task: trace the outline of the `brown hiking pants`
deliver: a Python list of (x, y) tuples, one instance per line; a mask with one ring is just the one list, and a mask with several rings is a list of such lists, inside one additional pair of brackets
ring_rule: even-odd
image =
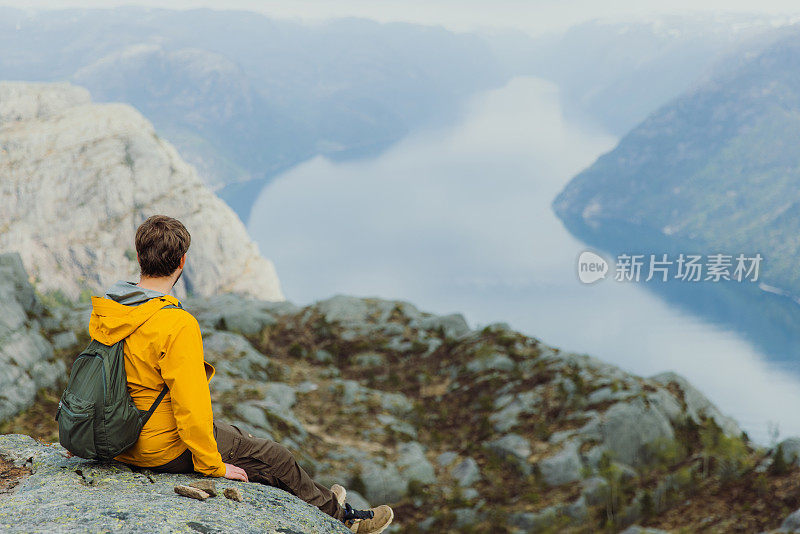
[[(218, 450), (224, 462), (240, 467), (247, 473), (249, 480), (280, 488), (317, 507), (325, 513), (339, 520), (343, 518), (344, 512), (333, 493), (327, 488), (315, 482), (299, 465), (290, 451), (281, 445), (271, 440), (255, 437), (230, 424), (214, 421), (213, 428)], [(169, 472), (190, 472), (194, 471), (191, 455), (188, 450), (174, 460), (153, 470)]]

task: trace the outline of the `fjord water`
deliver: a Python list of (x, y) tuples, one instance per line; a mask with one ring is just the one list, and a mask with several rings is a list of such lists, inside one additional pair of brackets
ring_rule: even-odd
[(442, 129), (414, 133), (377, 157), (340, 162), (318, 157), (292, 168), (261, 190), (247, 228), (265, 254), (275, 262), (287, 299), (303, 304), (339, 293), (407, 300), (428, 312), (465, 314), (472, 327), (500, 321), (561, 349), (590, 354), (646, 377), (669, 369), (685, 376), (725, 412), (733, 416), (752, 438), (767, 444), (772, 426), (777, 424), (781, 435), (800, 435), (800, 381), (795, 374), (770, 361), (742, 337), (677, 308), (638, 285), (613, 281), (613, 274), (591, 285), (580, 284), (576, 272), (576, 258), (586, 247), (566, 231), (549, 204), (569, 179), (615, 145), (616, 139), (596, 128), (563, 118), (557, 87), (542, 80), (521, 76), (502, 88), (475, 96), (458, 122)]

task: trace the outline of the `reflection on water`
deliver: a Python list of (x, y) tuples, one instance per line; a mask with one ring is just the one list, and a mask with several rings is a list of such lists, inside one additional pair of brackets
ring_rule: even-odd
[(768, 422), (778, 423), (782, 434), (800, 434), (800, 417), (793, 408), (800, 402), (797, 378), (771, 365), (745, 340), (673, 307), (639, 286), (606, 280), (590, 286), (579, 284), (575, 270), (576, 257), (586, 247), (565, 230), (550, 208), (551, 200), (569, 179), (614, 145), (616, 139), (584, 125), (564, 121), (555, 86), (533, 78), (516, 78), (504, 88), (476, 97), (462, 121), (452, 127), (413, 135), (376, 158), (340, 163), (317, 157), (285, 173), (259, 193), (248, 227), (264, 254), (275, 261), (287, 297), (303, 304), (338, 293), (404, 299), (435, 313), (463, 312), (473, 326), (502, 321), (547, 343), (569, 350), (588, 353), (645, 376), (671, 369), (686, 376), (757, 439), (766, 440)]

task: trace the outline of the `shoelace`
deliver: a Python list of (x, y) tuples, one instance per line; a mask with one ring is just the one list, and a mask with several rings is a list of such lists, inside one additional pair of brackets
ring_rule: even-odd
[(374, 517), (374, 512), (371, 510), (354, 510), (349, 503), (345, 503), (345, 511), (344, 520), (346, 521), (355, 520), (370, 519)]

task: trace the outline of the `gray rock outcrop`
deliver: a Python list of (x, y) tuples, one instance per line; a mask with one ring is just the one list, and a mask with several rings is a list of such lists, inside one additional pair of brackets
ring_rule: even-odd
[(31, 405), (39, 389), (52, 386), (66, 371), (64, 363), (54, 357), (53, 348), (42, 334), (39, 321), (44, 318), (44, 310), (28, 280), (19, 254), (0, 254), (0, 422), (6, 419)]
[(700, 421), (702, 417), (707, 417), (713, 419), (720, 427), (727, 436), (740, 436), (742, 431), (737, 424), (732, 418), (721, 413), (717, 407), (706, 397), (683, 377), (673, 372), (665, 372), (651, 377), (655, 381), (665, 385), (673, 384), (678, 387), (682, 395), (685, 406), (686, 414), (692, 418), (696, 423)]
[(0, 82), (0, 206), (0, 251), (18, 251), (39, 292), (58, 291), (73, 301), (87, 291), (97, 295), (118, 279), (136, 280), (138, 271), (134, 245), (135, 228), (151, 214), (164, 214), (181, 219), (193, 236), (185, 273), (176, 286), (176, 295), (183, 298), (188, 292), (200, 295), (231, 292), (253, 295), (265, 300), (283, 300), (274, 265), (262, 257), (236, 214), (201, 181), (192, 167), (182, 160), (175, 148), (157, 135), (151, 123), (130, 106), (121, 104), (92, 104), (86, 90), (66, 84)]
[(432, 465), (425, 456), (424, 446), (416, 442), (410, 442), (399, 445), (397, 464), (403, 478), (410, 482), (415, 481), (424, 484), (432, 484), (436, 482), (435, 472)]
[(605, 447), (614, 453), (614, 458), (629, 465), (639, 465), (644, 446), (662, 439), (673, 439), (675, 435), (669, 420), (663, 413), (647, 404), (640, 399), (630, 402), (620, 402), (609, 408), (605, 415), (605, 420), (601, 426)]
[(800, 508), (785, 518), (780, 527), (780, 532), (785, 532), (789, 533), (800, 532)]
[(468, 487), (479, 481), (481, 477), (479, 467), (475, 460), (471, 458), (466, 458), (454, 466), (450, 472), (453, 477), (461, 487)]
[(778, 444), (772, 452), (773, 456), (777, 453), (778, 447), (782, 451), (783, 459), (786, 464), (793, 465), (800, 465), (800, 437), (791, 437), (786, 439), (785, 439)]
[(484, 447), (502, 459), (516, 465), (522, 473), (526, 474), (530, 473), (531, 469), (528, 459), (531, 453), (530, 442), (521, 435), (513, 434), (507, 434), (495, 440), (489, 441), (484, 444)]
[(307, 533), (348, 533), (348, 529), (316, 508), (279, 489), (261, 484), (219, 479), (218, 486), (237, 488), (243, 497), (243, 503), (219, 496), (200, 501), (175, 494), (174, 486), (188, 484), (203, 476), (162, 474), (145, 470), (135, 471), (120, 463), (99, 464), (76, 458), (66, 458), (62, 446), (40, 443), (27, 436), (9, 434), (0, 436), (0, 455), (32, 471), (10, 494), (0, 499), (0, 530), (9, 533), (52, 532), (182, 532)]
[(408, 485), (408, 481), (400, 475), (396, 466), (390, 463), (383, 464), (373, 461), (364, 464), (361, 474), (361, 477), (364, 484), (364, 496), (370, 503), (383, 502), (395, 502), (401, 499), (406, 493)]
[(553, 455), (542, 460), (538, 465), (540, 471), (543, 479), (548, 485), (560, 485), (579, 480), (582, 478), (581, 472), (583, 465), (579, 453), (579, 444), (575, 442), (567, 442), (561, 451)]

